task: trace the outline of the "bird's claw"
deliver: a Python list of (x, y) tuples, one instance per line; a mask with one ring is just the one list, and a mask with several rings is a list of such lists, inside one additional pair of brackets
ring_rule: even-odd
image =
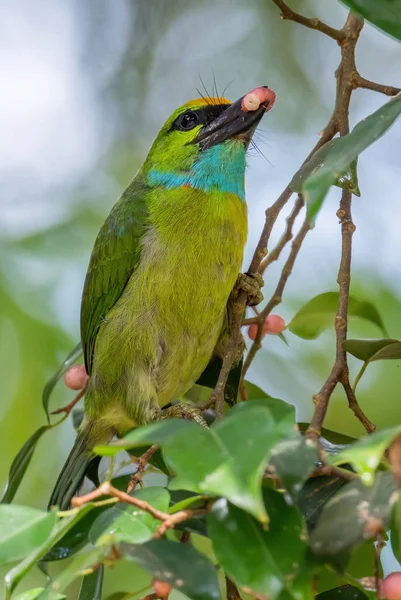
[(202, 411), (197, 407), (189, 404), (183, 403), (177, 403), (166, 409), (162, 410), (162, 419), (167, 418), (181, 418), (194, 421), (203, 427), (203, 428), (208, 429), (208, 425), (202, 415)]
[(264, 297), (261, 289), (264, 285), (264, 281), (262, 276), (258, 273), (252, 275), (248, 273), (241, 273), (238, 277), (236, 284), (236, 289), (246, 292), (248, 296), (247, 303), (248, 306), (255, 306), (262, 302)]

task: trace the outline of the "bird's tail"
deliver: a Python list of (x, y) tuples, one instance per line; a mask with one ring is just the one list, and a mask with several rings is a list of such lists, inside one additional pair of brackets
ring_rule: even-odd
[(77, 491), (84, 478), (90, 464), (97, 456), (92, 452), (95, 445), (109, 442), (113, 436), (113, 432), (102, 424), (102, 428), (93, 423), (84, 421), (77, 436), (73, 447), (62, 469), (50, 498), (48, 507), (58, 506), (60, 510), (67, 510), (70, 506), (71, 500)]

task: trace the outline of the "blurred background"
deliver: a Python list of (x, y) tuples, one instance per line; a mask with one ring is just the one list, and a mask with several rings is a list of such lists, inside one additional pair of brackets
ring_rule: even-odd
[[(0, 420), (2, 447), (0, 482), (5, 483), (10, 462), (27, 437), (45, 421), (40, 395), (44, 384), (79, 339), (80, 296), (89, 256), (96, 234), (109, 210), (139, 168), (157, 131), (175, 108), (204, 91), (201, 80), (211, 94), (215, 79), (219, 92), (234, 100), (258, 85), (267, 85), (277, 92), (276, 107), (263, 121), (256, 141), (264, 155), (250, 151), (247, 178), (249, 235), (244, 264), (248, 265), (263, 225), (265, 208), (277, 198), (317, 140), (332, 111), (339, 51), (335, 42), (314, 31), (280, 19), (277, 7), (270, 0), (199, 0), (194, 4), (181, 0), (98, 0), (94, 2), (38, 0), (34, 3), (18, 0), (2, 4), (0, 30), (0, 205), (0, 371), (1, 391)], [(355, 224), (352, 295), (372, 301), (380, 312), (391, 337), (401, 338), (400, 224), (401, 220), (401, 121), (359, 158), (360, 198), (354, 198), (353, 209)], [(326, 378), (334, 358), (333, 332), (327, 332), (315, 341), (304, 341), (287, 332), (288, 347), (278, 337), (268, 336), (249, 373), (249, 379), (273, 395), (296, 405), (299, 420), (308, 420), (312, 409), (311, 398)], [(322, 292), (335, 290), (340, 248), (340, 232), (336, 215), (339, 191), (336, 187), (329, 195), (315, 227), (306, 240), (278, 312), (288, 321), (307, 300)], [(43, 507), (74, 437), (71, 421), (43, 437), (16, 501)], [(379, 428), (401, 422), (401, 372), (397, 360), (372, 364), (359, 386), (359, 402)], [(401, 45), (367, 24), (357, 47), (357, 64), (363, 77), (401, 87)], [(308, 16), (318, 16), (334, 26), (342, 26), (348, 11), (336, 0), (293, 0), (290, 6)], [(325, 426), (357, 437), (364, 431), (348, 410), (340, 389), (333, 396)], [(352, 98), (351, 126), (386, 102), (387, 97), (359, 89)], [(350, 328), (350, 337), (382, 337), (376, 327), (354, 319)], [(281, 269), (282, 262), (266, 271), (265, 297), (270, 297)], [(60, 385), (53, 399), (55, 408), (71, 401), (73, 395)], [(283, 231), (285, 213), (274, 228), (273, 243)], [(353, 377), (361, 364), (351, 361)]]

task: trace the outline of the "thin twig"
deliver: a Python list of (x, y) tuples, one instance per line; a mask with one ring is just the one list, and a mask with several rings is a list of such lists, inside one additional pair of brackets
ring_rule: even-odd
[(392, 86), (388, 86), (371, 81), (362, 77), (358, 72), (356, 79), (356, 86), (359, 88), (367, 89), (384, 94), (388, 96), (394, 96), (398, 94), (401, 90), (401, 89)]
[(282, 300), (282, 295), (285, 287), (294, 265), (302, 244), (311, 226), (307, 217), (301, 227), (292, 244), (291, 251), (283, 268), (279, 281), (271, 298), (264, 309), (260, 313), (258, 320), (258, 330), (254, 341), (248, 353), (243, 367), (242, 378), (244, 378), (258, 350), (260, 349), (263, 336), (263, 323), (274, 307), (278, 305)]
[[(347, 337), (349, 295), (351, 271), (352, 239), (355, 229), (351, 211), (352, 193), (347, 190), (343, 190), (340, 203), (340, 207), (337, 213), (341, 226), (342, 244), (341, 257), (337, 280), (339, 287), (339, 301), (335, 321), (336, 345), (336, 352), (335, 361), (328, 377), (321, 389), (314, 397), (315, 409), (310, 425), (306, 433), (308, 437), (315, 439), (319, 438), (331, 395), (337, 384), (341, 382), (348, 399), (350, 407), (369, 433), (375, 430), (374, 425), (369, 421), (360, 408), (349, 384), (349, 373), (346, 353), (343, 348), (343, 343)], [(355, 56), (355, 48), (361, 30), (363, 26), (363, 20), (350, 12), (343, 28), (346, 40), (341, 46), (341, 61), (336, 73), (337, 84), (335, 109), (332, 118), (337, 123), (340, 136), (348, 135), (349, 131), (349, 109), (352, 92), (355, 87), (353, 82), (356, 71)]]
[(89, 383), (89, 378), (88, 376), (84, 386), (70, 403), (63, 407), (51, 412), (50, 414), (54, 415), (62, 413), (66, 413), (65, 414), (67, 417), (71, 411), (76, 404), (80, 401), (85, 394)]
[(293, 237), (292, 229), (296, 219), (302, 209), (304, 205), (304, 201), (301, 195), (299, 194), (297, 199), (291, 212), (286, 219), (286, 228), (282, 236), (273, 250), (264, 258), (259, 266), (259, 273), (263, 274), (266, 269), (272, 262), (277, 261), (280, 256), (282, 251), (286, 245)]
[(111, 496), (115, 498), (120, 502), (132, 505), (148, 513), (154, 518), (162, 522), (153, 536), (153, 538), (160, 538), (165, 534), (167, 530), (182, 522), (191, 518), (204, 515), (211, 511), (212, 504), (210, 501), (205, 507), (197, 509), (185, 509), (171, 515), (155, 508), (147, 502), (119, 490), (106, 481), (93, 491), (81, 497), (74, 497), (71, 502), (74, 507), (78, 508), (85, 504), (105, 495)]
[(206, 507), (197, 509), (185, 509), (168, 516), (168, 518), (164, 519), (162, 523), (152, 537), (155, 539), (162, 537), (168, 529), (172, 529), (178, 524), (191, 518), (197, 517), (205, 515), (211, 511), (211, 505), (207, 505)]
[(156, 445), (152, 445), (149, 449), (138, 458), (132, 457), (132, 461), (133, 460), (137, 463), (137, 468), (136, 472), (131, 476), (127, 489), (127, 493), (129, 493), (135, 489), (138, 484), (142, 481), (143, 474), (151, 458), (158, 448)]
[(378, 533), (375, 551), (375, 579), (376, 597), (379, 598), (381, 597), (380, 593), (381, 581), (380, 575), (381, 553), (385, 545), (382, 533)]
[(225, 577), (226, 587), (226, 596), (227, 600), (241, 600), (241, 597), (238, 589), (234, 582), (226, 575)]
[(170, 519), (171, 515), (158, 510), (153, 507), (148, 503), (136, 497), (130, 495), (116, 488), (107, 481), (102, 483), (99, 487), (85, 495), (80, 497), (74, 497), (70, 503), (75, 507), (79, 507), (102, 496), (107, 495), (117, 498), (121, 502), (130, 504), (149, 513), (156, 519), (162, 521)]
[(303, 25), (308, 28), (320, 31), (338, 42), (342, 42), (345, 38), (344, 31), (333, 28), (316, 18), (307, 18), (295, 12), (287, 6), (287, 4), (282, 0), (272, 0), (281, 10), (281, 17), (283, 20), (288, 19)]

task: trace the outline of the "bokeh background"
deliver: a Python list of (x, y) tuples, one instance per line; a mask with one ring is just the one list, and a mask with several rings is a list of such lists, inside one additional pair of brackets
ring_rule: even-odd
[[(97, 0), (93, 2), (38, 0), (34, 3), (17, 0), (2, 4), (0, 26), (0, 385), (1, 484), (5, 483), (10, 461), (27, 437), (45, 421), (40, 396), (44, 384), (79, 338), (80, 296), (89, 256), (97, 232), (111, 207), (140, 166), (151, 143), (166, 118), (178, 106), (204, 92), (201, 80), (211, 94), (215, 80), (219, 92), (234, 100), (255, 86), (267, 85), (277, 92), (276, 108), (264, 119), (257, 142), (264, 155), (250, 151), (247, 179), (249, 214), (249, 238), (244, 259), (247, 266), (263, 225), (265, 208), (277, 198), (314, 144), (332, 112), (335, 86), (334, 72), (339, 60), (339, 49), (334, 40), (279, 18), (279, 10), (268, 0), (199, 0), (195, 3), (182, 0)], [(392, 337), (401, 337), (400, 225), (401, 221), (401, 123), (396, 123), (389, 133), (363, 154), (359, 162), (359, 183), (362, 196), (353, 200), (355, 224), (352, 295), (375, 302)], [(334, 355), (333, 332), (327, 332), (315, 341), (303, 341), (288, 333), (288, 347), (278, 337), (268, 336), (249, 373), (249, 379), (273, 395), (296, 405), (299, 420), (307, 420), (312, 410), (311, 398), (328, 374)], [(318, 293), (335, 289), (341, 236), (336, 215), (339, 190), (332, 190), (314, 228), (306, 240), (278, 312), (288, 321), (302, 304)], [(70, 421), (47, 434), (39, 446), (16, 501), (43, 507), (75, 434)], [(401, 421), (401, 374), (398, 361), (372, 364), (359, 387), (359, 399), (370, 418), (381, 428)], [(364, 77), (401, 87), (401, 45), (367, 24), (357, 48), (357, 66)], [(319, 16), (334, 26), (342, 26), (348, 12), (337, 0), (291, 1), (291, 6), (309, 16)], [(348, 410), (340, 389), (333, 395), (326, 426), (356, 436), (364, 432)], [(359, 89), (353, 96), (351, 116), (352, 126), (387, 101), (386, 97)], [(380, 337), (382, 333), (373, 326), (354, 318), (349, 332), (352, 337)], [(266, 271), (265, 298), (273, 291), (283, 262)], [(60, 385), (53, 401), (59, 407), (72, 399), (72, 395)], [(273, 241), (278, 239), (283, 229), (285, 213), (274, 228)], [(351, 360), (353, 376), (360, 365)]]

